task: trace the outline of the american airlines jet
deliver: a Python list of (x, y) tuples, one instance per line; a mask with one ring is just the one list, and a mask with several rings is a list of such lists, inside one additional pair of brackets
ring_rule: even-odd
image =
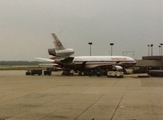
[(54, 39), (54, 44), (55, 48), (51, 49), (48, 49), (49, 56), (50, 55), (51, 55), (57, 58), (64, 58), (68, 57), (73, 54), (74, 54), (74, 50), (71, 48), (65, 48), (58, 38), (56, 34), (52, 33), (52, 35)]
[[(53, 38), (54, 36), (54, 42), (55, 48), (51, 49), (48, 50), (50, 55), (52, 55), (56, 57), (51, 59), (43, 58), (35, 58), (37, 59), (52, 62), (51, 66), (54, 65), (52, 66), (59, 65), (62, 69), (63, 67), (63, 74), (66, 75), (70, 75), (72, 70), (78, 72), (80, 76), (81, 75), (85, 73), (92, 72), (96, 74), (102, 71), (108, 71), (111, 67), (112, 69), (113, 65), (117, 65), (122, 66), (125, 70), (125, 68), (134, 66), (136, 63), (136, 62), (133, 58), (125, 56), (82, 56), (70, 57), (70, 55), (74, 54), (74, 50), (70, 48), (65, 48), (60, 41), (57, 36), (53, 33), (52, 34)], [(61, 58), (63, 59), (60, 59)]]
[[(79, 75), (81, 75), (86, 72), (92, 72), (96, 74), (100, 72), (105, 71), (105, 72), (109, 70), (114, 65), (118, 65), (124, 67), (122, 68), (126, 68), (134, 66), (136, 63), (136, 62), (133, 58), (125, 56), (80, 56), (76, 57), (70, 57), (63, 59), (65, 60), (57, 61), (54, 62), (60, 65), (64, 68), (65, 68), (65, 71), (62, 73), (69, 74), (70, 70), (73, 69), (74, 71), (78, 71), (79, 73)], [(70, 68), (72, 69), (69, 69)]]
[(100, 74), (104, 74), (105, 73), (115, 65), (122, 66), (124, 69), (129, 67), (133, 67), (136, 63), (136, 62), (133, 58), (126, 56), (77, 56), (75, 57), (68, 57), (62, 60), (54, 60), (50, 59), (38, 58), (37, 59), (43, 60), (51, 62), (60, 66), (63, 68), (63, 75), (70, 75), (72, 70), (78, 72), (80, 76), (81, 75), (86, 73), (93, 74), (93, 73), (96, 74), (100, 72)]

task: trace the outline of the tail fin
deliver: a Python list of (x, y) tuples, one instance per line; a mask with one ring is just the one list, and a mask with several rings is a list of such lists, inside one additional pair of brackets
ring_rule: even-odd
[(62, 50), (66, 48), (62, 45), (62, 44), (58, 38), (56, 34), (52, 33), (52, 35), (54, 38), (54, 45), (56, 50)]

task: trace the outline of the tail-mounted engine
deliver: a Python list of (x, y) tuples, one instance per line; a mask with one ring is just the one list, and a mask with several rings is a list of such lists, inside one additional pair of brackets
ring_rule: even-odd
[(55, 49), (48, 49), (49, 56), (50, 55), (56, 56), (56, 52)]

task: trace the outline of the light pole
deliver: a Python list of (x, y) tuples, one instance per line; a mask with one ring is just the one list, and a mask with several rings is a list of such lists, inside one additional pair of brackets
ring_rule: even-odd
[(150, 56), (150, 45), (148, 45), (148, 56)]
[(157, 46), (159, 47), (159, 57), (161, 54), (161, 45)]
[(111, 57), (113, 53), (112, 52), (112, 47), (114, 44), (115, 43), (110, 43), (111, 47)]
[(151, 56), (153, 56), (153, 44), (151, 44)]
[(161, 49), (161, 57), (162, 55), (162, 47), (163, 43), (160, 43)]
[(88, 43), (90, 46), (90, 57), (91, 55), (91, 45), (94, 43), (90, 42)]

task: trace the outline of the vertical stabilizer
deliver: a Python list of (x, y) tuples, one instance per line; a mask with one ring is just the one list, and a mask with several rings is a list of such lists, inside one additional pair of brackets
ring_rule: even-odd
[(54, 38), (54, 45), (56, 50), (64, 50), (65, 48), (62, 44), (58, 38), (56, 34), (52, 33), (52, 35)]

